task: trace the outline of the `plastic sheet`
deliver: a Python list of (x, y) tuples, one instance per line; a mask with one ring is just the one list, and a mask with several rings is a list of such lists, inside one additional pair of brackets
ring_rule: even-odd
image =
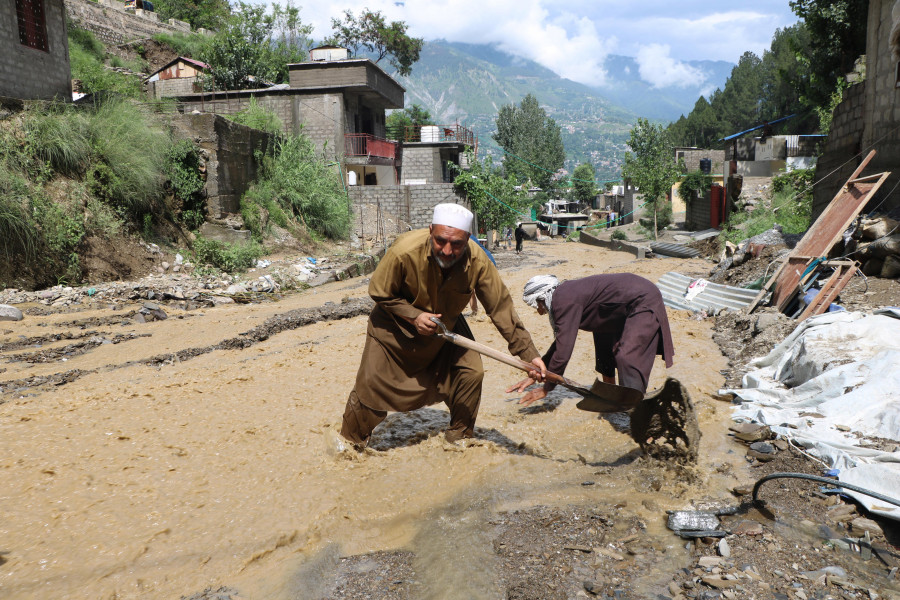
[[(832, 468), (840, 469), (839, 479), (894, 498), (900, 498), (900, 451), (886, 452), (863, 446), (867, 437), (900, 441), (900, 328), (900, 310), (886, 309), (870, 315), (856, 312), (827, 313), (808, 319), (766, 356), (752, 363), (757, 369), (746, 374), (741, 389), (724, 390), (737, 396), (743, 403), (733, 412), (736, 420), (750, 420), (767, 425), (780, 436), (792, 440)], [(900, 520), (900, 508), (890, 506), (861, 494), (848, 492), (873, 512)]]

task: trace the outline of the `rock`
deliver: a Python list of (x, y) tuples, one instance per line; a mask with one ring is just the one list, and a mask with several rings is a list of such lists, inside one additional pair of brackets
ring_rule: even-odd
[(764, 454), (776, 454), (776, 449), (771, 443), (759, 441), (751, 444), (750, 447), (751, 450)]
[(772, 460), (775, 458), (775, 454), (765, 453), (759, 452), (751, 449), (747, 451), (747, 456), (761, 462), (767, 462)]
[(161, 269), (162, 267), (163, 271), (167, 271), (170, 267), (170, 263), (166, 261), (163, 261), (161, 264)]
[(802, 573), (811, 579), (815, 579), (822, 575), (830, 575), (842, 578), (845, 578), (847, 575), (845, 570), (839, 566), (827, 566), (814, 571), (807, 571)]
[(736, 586), (736, 581), (731, 580), (727, 580), (719, 576), (705, 576), (700, 579), (704, 584), (717, 589), (724, 589)]
[(839, 504), (834, 506), (830, 507), (826, 510), (827, 516), (832, 519), (836, 519), (843, 516), (852, 514), (856, 513), (856, 507), (851, 504)]
[(879, 276), (885, 279), (893, 279), (900, 276), (900, 258), (894, 255), (890, 255), (885, 258)]
[(603, 555), (618, 561), (624, 560), (624, 556), (612, 550), (602, 547), (596, 547), (592, 549), (596, 554)]
[(733, 493), (738, 496), (743, 496), (751, 494), (754, 486), (754, 484), (747, 484), (743, 485), (735, 486), (732, 490)]
[(866, 260), (861, 269), (864, 275), (869, 276), (879, 276), (881, 271), (883, 267), (884, 261), (879, 258), (870, 258)]
[(861, 535), (868, 531), (871, 537), (884, 536), (882, 528), (873, 520), (862, 517), (857, 517), (850, 522), (851, 530), (857, 535)]
[(7, 305), (0, 304), (0, 321), (20, 321), (24, 318), (22, 312), (18, 309), (14, 307)]
[(749, 535), (754, 536), (763, 534), (763, 526), (758, 522), (750, 520), (741, 520), (736, 526), (731, 529), (731, 532), (736, 535)]
[(725, 538), (719, 540), (718, 547), (718, 551), (721, 557), (728, 558), (731, 554), (731, 550), (729, 545)]
[(235, 302), (232, 298), (224, 296), (211, 296), (210, 301), (216, 306), (224, 304), (230, 304)]
[(754, 321), (752, 332), (754, 336), (757, 335), (770, 327), (778, 323), (781, 316), (781, 313), (763, 313), (758, 315)]
[(723, 563), (723, 558), (718, 556), (703, 556), (698, 560), (698, 564), (700, 567), (707, 568), (718, 566)]
[(770, 439), (772, 435), (771, 429), (767, 426), (753, 423), (740, 423), (730, 426), (729, 430), (735, 433), (735, 437), (743, 441), (754, 442)]

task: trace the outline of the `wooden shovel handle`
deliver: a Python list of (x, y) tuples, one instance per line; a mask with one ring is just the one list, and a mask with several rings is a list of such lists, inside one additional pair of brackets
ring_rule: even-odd
[[(480, 353), (508, 365), (523, 371), (529, 372), (537, 369), (535, 365), (531, 363), (523, 361), (515, 357), (465, 337), (455, 333), (449, 332), (438, 335), (454, 344)], [(552, 382), (562, 384), (572, 384), (567, 379), (559, 375), (549, 372), (545, 372), (546, 379)]]

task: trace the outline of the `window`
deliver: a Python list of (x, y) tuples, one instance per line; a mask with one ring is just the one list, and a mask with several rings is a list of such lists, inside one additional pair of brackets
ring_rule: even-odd
[(20, 40), (20, 44), (39, 50), (48, 51), (44, 11), (43, 0), (16, 0), (16, 8), (18, 25)]

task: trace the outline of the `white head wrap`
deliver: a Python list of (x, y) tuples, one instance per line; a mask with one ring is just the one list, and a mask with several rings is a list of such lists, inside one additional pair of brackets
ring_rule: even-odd
[(538, 300), (542, 300), (547, 309), (551, 322), (553, 322), (551, 309), (552, 301), (552, 296), (556, 288), (559, 284), (559, 280), (554, 275), (539, 275), (531, 278), (524, 286), (523, 300), (530, 306), (534, 308), (538, 308)]
[(449, 203), (435, 205), (432, 223), (434, 225), (443, 225), (453, 227), (468, 232), (470, 230), (473, 219), (473, 213), (461, 205)]

